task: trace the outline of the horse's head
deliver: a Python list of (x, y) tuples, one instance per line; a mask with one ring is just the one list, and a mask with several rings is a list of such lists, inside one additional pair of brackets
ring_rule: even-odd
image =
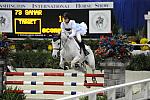
[(68, 38), (69, 34), (68, 32), (63, 32), (62, 34), (61, 32), (61, 37), (60, 37), (62, 41), (64, 40), (65, 42)]
[(53, 48), (52, 55), (53, 58), (57, 58), (58, 56), (58, 54), (61, 49), (62, 47), (63, 49), (63, 47), (66, 43), (66, 41), (67, 43), (69, 39), (68, 38), (69, 34), (67, 33), (62, 33), (62, 34), (58, 36), (57, 34), (57, 36), (53, 36), (52, 43)]
[(52, 55), (53, 58), (57, 58), (58, 57), (58, 53), (60, 50), (61, 49), (60, 38), (59, 36), (53, 36), (52, 40), (52, 44), (53, 48)]

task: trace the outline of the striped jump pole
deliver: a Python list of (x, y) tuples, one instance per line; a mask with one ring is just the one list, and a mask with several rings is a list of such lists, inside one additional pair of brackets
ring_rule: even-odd
[(102, 87), (104, 86), (104, 83), (84, 83), (70, 82), (43, 82), (29, 81), (4, 81), (4, 84), (9, 85), (11, 84), (16, 85), (51, 85), (64, 86), (89, 86)]
[[(75, 95), (83, 93), (83, 92), (69, 91), (41, 91), (37, 90), (39, 91), (35, 90), (6, 90), (3, 92), (8, 93), (13, 93), (24, 94), (22, 93), (27, 94), (50, 94), (63, 95)], [(103, 92), (99, 92), (98, 94), (97, 92), (97, 95), (101, 95), (101, 96), (105, 94)]]
[(5, 72), (7, 73), (3, 73), (7, 76), (64, 76), (77, 77), (82, 77), (80, 76), (85, 77), (104, 77), (104, 74), (90, 74), (76, 73), (60, 73), (62, 72), (57, 73), (43, 72)]
[(83, 92), (69, 91), (46, 91), (32, 90), (4, 90), (4, 93), (13, 93), (24, 94), (22, 93), (27, 94), (52, 94), (65, 95), (73, 95), (80, 94)]

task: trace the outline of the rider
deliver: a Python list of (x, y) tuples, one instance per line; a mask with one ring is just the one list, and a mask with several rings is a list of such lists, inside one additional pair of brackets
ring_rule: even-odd
[(69, 38), (71, 38), (75, 37), (75, 38), (77, 41), (80, 47), (81, 48), (82, 48), (85, 55), (86, 57), (89, 53), (85, 48), (85, 46), (83, 40), (82, 42), (81, 36), (82, 34), (82, 36), (86, 34), (87, 30), (87, 27), (85, 23), (83, 22), (80, 24), (75, 22), (75, 20), (71, 20), (71, 15), (67, 12), (66, 12), (63, 14), (64, 22), (61, 23), (61, 26), (62, 34), (66, 32), (70, 33), (69, 34)]

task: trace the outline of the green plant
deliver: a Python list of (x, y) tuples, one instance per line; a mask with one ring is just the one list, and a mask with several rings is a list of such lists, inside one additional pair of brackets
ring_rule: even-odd
[[(107, 96), (106, 95), (102, 96), (97, 95), (97, 99), (95, 100), (107, 100)], [(78, 100), (88, 100), (88, 96), (84, 96), (86, 97), (82, 97)]]
[(133, 56), (131, 62), (130, 60), (130, 64), (129, 67), (128, 65), (126, 69), (130, 70), (139, 71), (143, 70), (150, 71), (150, 65), (149, 67), (150, 63), (150, 55), (141, 54), (139, 55), (135, 55)]
[[(10, 92), (4, 92), (2, 96), (1, 100), (25, 100), (26, 98), (25, 94), (14, 93)], [(8, 91), (12, 91), (13, 89), (13, 91), (17, 90), (21, 90), (20, 89), (16, 87), (14, 87), (16, 88), (8, 87), (4, 90)]]
[(7, 57), (9, 54), (10, 48), (9, 50), (8, 43), (8, 42), (1, 40), (0, 43), (0, 56), (3, 58), (7, 58)]
[(31, 51), (27, 52), (28, 51), (19, 51), (15, 53), (12, 53), (10, 54), (12, 59), (14, 60), (12, 61), (11, 62), (12, 66), (17, 67), (33, 68), (58, 68), (59, 66), (59, 59), (53, 59), (50, 52), (45, 52), (39, 51), (35, 52)]
[(24, 40), (20, 41), (21, 40), (15, 41), (15, 43), (17, 51), (21, 51), (22, 50), (27, 51), (25, 50), (32, 51), (32, 49), (36, 50), (35, 49), (39, 51), (42, 51), (43, 49), (47, 50), (48, 43), (49, 45), (51, 42), (51, 40), (35, 40), (28, 39)]
[[(50, 40), (34, 40), (26, 39), (28, 40), (19, 41), (15, 41), (17, 52), (12, 52), (11, 55), (10, 55), (13, 60), (12, 62), (11, 60), (12, 65), (17, 67), (23, 67), (27, 68), (30, 67), (28, 68), (34, 67), (38, 68), (42, 67), (53, 68), (59, 68), (59, 59), (53, 59), (51, 55), (52, 55), (51, 52), (43, 52), (43, 49), (47, 49), (48, 44), (52, 43), (51, 42)], [(91, 47), (93, 51), (99, 46), (97, 45), (99, 41), (97, 40), (91, 40), (93, 39), (87, 40), (85, 38), (84, 42)], [(22, 44), (28, 44), (32, 45), (32, 48), (31, 50), (26, 50), (22, 48), (24, 48)], [(38, 51), (34, 52), (32, 49), (36, 50)], [(97, 62), (96, 63), (97, 65)]]
[(143, 26), (141, 30), (140, 28), (136, 33), (135, 35), (137, 39), (138, 40), (139, 40), (144, 37), (146, 37), (146, 32), (147, 34), (146, 30), (147, 31), (145, 26)]

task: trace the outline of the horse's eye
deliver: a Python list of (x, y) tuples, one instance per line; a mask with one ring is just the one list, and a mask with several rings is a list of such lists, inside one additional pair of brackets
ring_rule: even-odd
[(57, 44), (60, 45), (60, 43)]

